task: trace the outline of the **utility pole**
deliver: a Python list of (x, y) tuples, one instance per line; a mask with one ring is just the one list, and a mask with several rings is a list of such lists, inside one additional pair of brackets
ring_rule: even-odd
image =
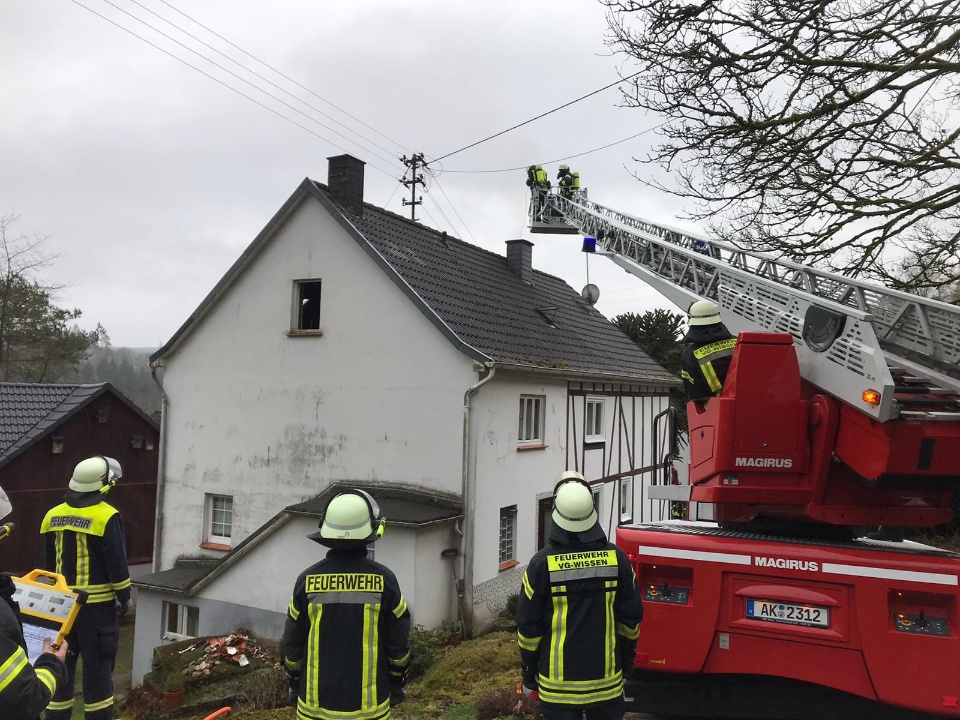
[(423, 167), (425, 164), (423, 153), (415, 153), (409, 159), (404, 155), (401, 160), (410, 170), (410, 175), (411, 179), (407, 180), (406, 173), (401, 183), (410, 188), (411, 196), (410, 200), (403, 199), (402, 206), (411, 206), (411, 220), (416, 221), (415, 212), (416, 206), (422, 204), (422, 195), (417, 199), (416, 192), (416, 184), (425, 185), (423, 175), (417, 173), (418, 167)]

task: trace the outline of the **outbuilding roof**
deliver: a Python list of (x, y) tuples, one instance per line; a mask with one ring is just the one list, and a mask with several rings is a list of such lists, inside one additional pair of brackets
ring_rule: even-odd
[(111, 392), (147, 421), (156, 427), (157, 423), (108, 383), (90, 384), (50, 384), (0, 383), (0, 466), (8, 462), (45, 436), (81, 409), (105, 393)]

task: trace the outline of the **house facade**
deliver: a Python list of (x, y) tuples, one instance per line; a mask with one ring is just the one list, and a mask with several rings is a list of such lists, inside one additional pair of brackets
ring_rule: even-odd
[(149, 666), (149, 651), (166, 635), (231, 632), (235, 621), (260, 634), (278, 634), (294, 578), (325, 551), (304, 536), (316, 527), (320, 505), (338, 486), (366, 486), (385, 509), (388, 533), (374, 547), (375, 557), (395, 570), (417, 623), (428, 627), (457, 616), (475, 631), (487, 626), (517, 590), (524, 563), (543, 542), (553, 479), (567, 467), (578, 467), (595, 484), (601, 516), (611, 531), (622, 518), (652, 519), (644, 491), (657, 461), (645, 436), (655, 416), (668, 407), (668, 389), (679, 384), (560, 279), (533, 270), (531, 242), (509, 240), (505, 258), (363, 202), (363, 163), (349, 156), (331, 158), (328, 185), (305, 180), (179, 330), (151, 359), (164, 388), (155, 572), (140, 583), (134, 674), (135, 683)]
[(25, 572), (43, 565), (43, 545), (39, 530), (44, 514), (63, 500), (74, 466), (85, 458), (101, 454), (118, 459), (123, 470), (123, 477), (107, 498), (120, 511), (123, 518), (127, 556), (134, 575), (152, 562), (154, 514), (159, 448), (159, 425), (108, 383), (85, 385), (57, 385), (0, 383), (0, 485), (8, 494), (14, 509), (8, 520), (16, 523), (16, 529), (3, 543), (6, 572)]

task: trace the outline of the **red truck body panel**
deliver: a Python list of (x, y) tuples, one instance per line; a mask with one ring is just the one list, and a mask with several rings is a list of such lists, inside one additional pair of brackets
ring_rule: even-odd
[(960, 555), (909, 542), (902, 545), (867, 541), (829, 542), (759, 536), (723, 530), (712, 524), (681, 522), (619, 527), (616, 543), (627, 552), (638, 574), (645, 610), (636, 657), (637, 668), (647, 672), (716, 675), (758, 675), (794, 679), (908, 709), (960, 718), (960, 602)]

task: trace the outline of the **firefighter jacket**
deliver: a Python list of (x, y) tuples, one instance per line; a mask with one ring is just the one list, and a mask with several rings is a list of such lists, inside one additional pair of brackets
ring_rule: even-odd
[(736, 340), (721, 322), (712, 325), (702, 326), (692, 326), (682, 342), (686, 343), (681, 356), (681, 373), (688, 400), (701, 401), (720, 394), (730, 365), (736, 344)]
[(124, 606), (130, 598), (131, 584), (127, 564), (122, 521), (119, 512), (105, 501), (99, 492), (79, 493), (71, 490), (66, 495), (65, 502), (51, 509), (42, 520), (41, 529), (45, 542), (45, 568), (65, 576), (68, 585), (74, 590), (82, 590), (88, 593), (87, 604), (119, 601)]
[(26, 654), (18, 608), (12, 597), (14, 586), (8, 575), (1, 575), (0, 580), (0, 718), (7, 720), (35, 720), (43, 712), (58, 686), (67, 683), (67, 672), (63, 663), (55, 656), (49, 653), (41, 654), (34, 665), (30, 664)]
[(623, 669), (632, 670), (643, 611), (636, 575), (624, 552), (609, 542), (596, 525), (598, 540), (586, 543), (578, 542), (578, 536), (553, 526), (547, 546), (532, 558), (524, 574), (517, 609), (518, 641), (520, 648), (524, 686), (539, 689), (541, 702), (580, 707), (617, 701), (622, 695)]
[(297, 720), (378, 720), (389, 717), (391, 686), (402, 687), (409, 660), (410, 613), (394, 573), (386, 567), (366, 557), (366, 549), (330, 549), (325, 559), (306, 570), (296, 580), (283, 634), (282, 647), (285, 668), (293, 684), (298, 684)]

